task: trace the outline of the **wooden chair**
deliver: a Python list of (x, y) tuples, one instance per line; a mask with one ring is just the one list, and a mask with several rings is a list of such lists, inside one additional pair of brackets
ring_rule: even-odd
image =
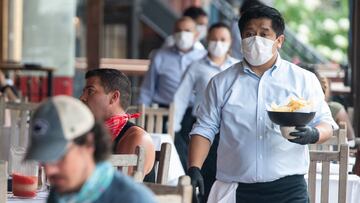
[(6, 161), (0, 160), (0, 202), (4, 202), (5, 203), (7, 200), (7, 163)]
[(143, 125), (145, 118), (145, 106), (144, 104), (140, 104), (138, 105), (132, 105), (128, 107), (127, 112), (128, 113), (132, 114), (135, 113), (140, 113), (140, 117), (136, 119), (131, 119), (129, 120), (139, 126), (143, 127)]
[(163, 143), (162, 142), (160, 151), (156, 151), (155, 162), (154, 167), (156, 167), (157, 168), (156, 173), (156, 183), (161, 184), (166, 184), (168, 180), (169, 169), (170, 165), (171, 151), (171, 144), (169, 143)]
[[(13, 102), (5, 101), (5, 97), (0, 97), (0, 136), (2, 136), (4, 131), (6, 120), (7, 120), (9, 115), (7, 113), (6, 115), (6, 110), (10, 110), (10, 119), (11, 124), (10, 127), (10, 133), (12, 136), (18, 134), (19, 136), (18, 141), (19, 139), (18, 143), (11, 143), (15, 145), (26, 147), (26, 143), (27, 137), (25, 137), (28, 131), (28, 123), (30, 119), (31, 113), (38, 105), (38, 103), (33, 103), (24, 101), (20, 102)], [(12, 137), (11, 141), (13, 141), (17, 138), (13, 137)]]
[[(144, 128), (148, 133), (166, 133), (171, 135), (174, 140), (175, 133), (174, 130), (174, 113), (175, 109), (173, 104), (171, 104), (169, 108), (157, 107), (158, 106), (152, 107), (145, 107), (144, 112), (144, 116), (145, 116), (144, 120), (140, 124), (140, 126)], [(164, 126), (165, 122), (164, 121), (164, 117), (167, 117), (167, 126)], [(167, 131), (164, 131), (165, 127), (167, 127)]]
[(348, 160), (349, 148), (347, 144), (339, 144), (339, 151), (310, 151), (310, 165), (308, 177), (308, 188), (310, 200), (311, 203), (315, 203), (316, 197), (316, 167), (317, 163), (322, 163), (321, 180), (321, 202), (324, 203), (329, 202), (329, 186), (330, 166), (330, 162), (337, 161), (339, 162), (339, 174), (338, 197), (338, 203), (346, 203), (347, 180), (348, 176), (348, 169), (347, 171), (348, 164)]
[(113, 154), (111, 155), (109, 160), (111, 164), (115, 167), (119, 169), (125, 174), (129, 174), (130, 171), (131, 175), (137, 182), (142, 182), (144, 171), (145, 151), (144, 147), (140, 146), (138, 146), (137, 145), (135, 154)]
[(182, 176), (179, 178), (178, 185), (176, 186), (172, 186), (164, 185), (153, 183), (144, 183), (156, 196), (157, 201), (160, 203), (191, 203), (192, 199), (192, 187), (190, 183), (190, 177), (188, 176)]

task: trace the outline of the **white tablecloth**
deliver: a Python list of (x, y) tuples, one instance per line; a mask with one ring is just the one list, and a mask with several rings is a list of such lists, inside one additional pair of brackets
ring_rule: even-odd
[(174, 144), (172, 138), (169, 134), (150, 134), (154, 143), (155, 147), (155, 150), (159, 151), (162, 143), (170, 143), (171, 145), (171, 151), (170, 164), (168, 178), (168, 184), (171, 185), (177, 185), (178, 179), (180, 176), (185, 175), (184, 169), (183, 168), (178, 154)]
[[(360, 203), (360, 177), (359, 177), (355, 175), (348, 175), (347, 190), (347, 203)], [(329, 203), (337, 203), (338, 201), (338, 184), (339, 176), (337, 175), (330, 175), (329, 182)], [(316, 203), (320, 203), (321, 187), (321, 179), (320, 174), (317, 174), (316, 187)]]

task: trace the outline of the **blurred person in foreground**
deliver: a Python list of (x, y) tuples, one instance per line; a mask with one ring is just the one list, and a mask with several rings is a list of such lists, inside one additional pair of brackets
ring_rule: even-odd
[[(204, 182), (201, 172), (201, 168), (216, 134), (219, 133), (219, 139), (216, 180), (211, 189), (208, 202), (249, 202), (253, 203), (272, 202), (282, 203), (289, 202), (305, 203), (309, 201), (306, 182), (303, 176), (308, 172), (309, 162), (308, 144), (322, 143), (331, 137), (334, 129), (338, 128), (331, 115), (319, 82), (314, 74), (282, 59), (278, 52), (284, 41), (284, 21), (281, 15), (276, 9), (266, 6), (253, 7), (244, 12), (239, 21), (239, 28), (241, 32), (244, 61), (236, 64), (212, 78), (207, 87), (204, 98), (199, 106), (197, 120), (190, 134), (191, 138), (189, 150), (189, 168), (187, 173), (191, 177), (193, 188), (199, 187), (200, 195), (204, 193)], [(286, 102), (289, 97), (301, 98), (312, 102), (316, 114), (314, 118), (308, 125), (296, 127), (296, 131), (290, 133), (295, 139), (286, 139), (281, 135), (280, 126), (274, 124), (270, 119), (267, 113), (267, 106), (273, 102), (279, 104)]]
[[(203, 98), (206, 87), (211, 78), (239, 61), (229, 56), (229, 50), (231, 43), (231, 36), (230, 29), (225, 23), (216, 23), (210, 27), (207, 35), (208, 47), (208, 55), (198, 61), (192, 63), (184, 75), (181, 83), (174, 97), (175, 110), (175, 130), (178, 134), (174, 137), (178, 143), (177, 148), (180, 158), (185, 169), (187, 169), (187, 162), (189, 138), (188, 135), (196, 119), (191, 120), (187, 119), (187, 123), (185, 125), (183, 118), (185, 113), (189, 111), (196, 118), (196, 111)], [(206, 194), (208, 194), (212, 184), (215, 180), (216, 168), (216, 153), (218, 141), (218, 137), (217, 135), (212, 146), (205, 165), (202, 169), (202, 173), (205, 178), (205, 188)], [(191, 101), (191, 96), (194, 92), (195, 96), (194, 108), (187, 107)]]
[(110, 137), (106, 133), (101, 124), (96, 123), (93, 115), (89, 109), (80, 101), (74, 98), (67, 96), (56, 96), (42, 103), (35, 111), (31, 119), (30, 128), (30, 144), (25, 159), (39, 161), (44, 167), (46, 175), (50, 183), (51, 187), (47, 202), (52, 203), (71, 202), (75, 203), (90, 202), (94, 203), (107, 202), (131, 202), (138, 203), (155, 202), (153, 196), (150, 191), (143, 186), (136, 183), (129, 177), (114, 170), (111, 164), (106, 161), (110, 153), (111, 148)]
[[(209, 20), (207, 14), (201, 7), (192, 6), (186, 9), (185, 9), (183, 13), (183, 17), (189, 17), (193, 19), (195, 21), (196, 25), (196, 29), (199, 34), (198, 35), (194, 44), (194, 49), (198, 49), (203, 50), (205, 49), (203, 43), (202, 43), (206, 38), (207, 31), (208, 27), (208, 22)], [(175, 45), (175, 35), (171, 35), (166, 38), (162, 47), (170, 47)]]
[[(113, 148), (112, 152), (115, 154), (134, 154), (137, 146), (143, 146), (145, 149), (145, 154), (144, 175), (150, 174), (155, 160), (155, 148), (151, 138), (142, 128), (129, 121), (129, 119), (138, 117), (138, 114), (127, 114), (126, 112), (131, 100), (131, 85), (129, 80), (121, 71), (114, 69), (94, 69), (87, 72), (85, 76), (86, 84), (80, 97), (80, 100), (84, 102), (94, 114), (95, 118), (99, 121), (103, 121), (110, 133), (113, 144)], [(132, 170), (128, 171), (131, 175)]]
[(150, 66), (143, 80), (140, 91), (139, 99), (138, 103), (148, 106), (156, 102), (161, 107), (168, 107), (173, 101), (175, 93), (180, 84), (183, 75), (191, 63), (202, 58), (206, 55), (206, 50), (195, 49), (194, 44), (198, 35), (196, 28), (196, 23), (189, 17), (182, 17), (176, 21), (174, 31), (175, 41), (175, 45), (158, 50), (152, 58), (150, 64)]

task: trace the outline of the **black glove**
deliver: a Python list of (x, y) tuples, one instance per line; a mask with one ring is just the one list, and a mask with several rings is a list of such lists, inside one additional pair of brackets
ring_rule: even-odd
[(204, 181), (201, 172), (200, 168), (196, 167), (190, 167), (187, 172), (187, 175), (189, 175), (191, 179), (191, 184), (193, 188), (193, 198), (192, 202), (195, 203), (200, 202), (198, 197), (197, 196), (196, 191), (196, 187), (199, 187), (199, 192), (202, 197), (204, 194)]
[(312, 144), (316, 143), (319, 139), (319, 133), (318, 129), (313, 127), (307, 126), (298, 126), (295, 129), (299, 131), (295, 132), (291, 132), (290, 135), (296, 137), (295, 139), (289, 139), (289, 141), (295, 143), (303, 145), (308, 144)]

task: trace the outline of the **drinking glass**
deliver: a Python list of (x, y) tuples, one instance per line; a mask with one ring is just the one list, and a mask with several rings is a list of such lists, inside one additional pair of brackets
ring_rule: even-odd
[(11, 155), (10, 153), (12, 164), (12, 191), (14, 196), (29, 198), (35, 197), (38, 185), (38, 163), (33, 161), (24, 161), (24, 156), (26, 152), (24, 147), (11, 147)]

